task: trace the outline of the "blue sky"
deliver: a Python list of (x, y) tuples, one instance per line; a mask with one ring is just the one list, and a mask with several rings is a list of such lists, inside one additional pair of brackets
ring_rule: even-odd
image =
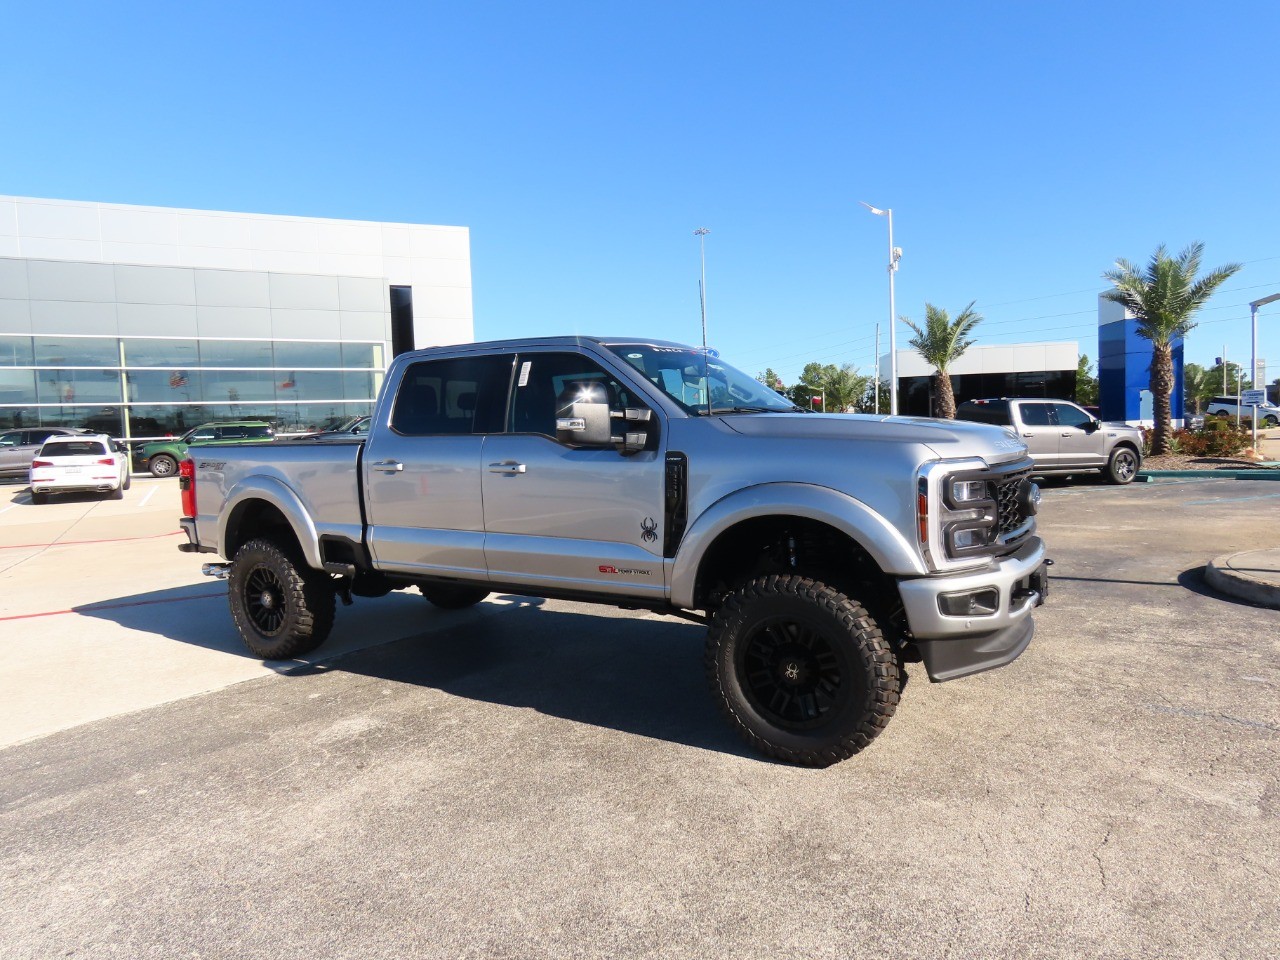
[[(1280, 290), (1280, 70), (1275, 59), (1280, 10), (1274, 3), (650, 3), (227, 3), (9, 4), (0, 67), (0, 194), (469, 226), (477, 338), (561, 333), (639, 334), (694, 342), (699, 339), (697, 226), (706, 226), (710, 344), (750, 373), (771, 365), (789, 382), (808, 360), (873, 366), (874, 323), (888, 321), (885, 224), (855, 201), (894, 207), (896, 243), (905, 249), (897, 284), (898, 312), (921, 318), (926, 300), (954, 311), (977, 299), (979, 343), (1075, 339), (1096, 358), (1096, 296), (1115, 257), (1144, 261), (1158, 243), (1206, 242), (1206, 265), (1246, 264), (1203, 313), (1186, 358), (1210, 365), (1224, 343), (1233, 360), (1249, 354), (1248, 301)], [(1260, 354), (1271, 358), (1269, 380), (1280, 375), (1280, 303), (1261, 313)]]

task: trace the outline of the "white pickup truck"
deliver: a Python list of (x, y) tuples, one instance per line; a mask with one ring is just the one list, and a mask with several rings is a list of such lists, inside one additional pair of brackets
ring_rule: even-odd
[(924, 419), (810, 414), (704, 350), (653, 340), (572, 337), (462, 345), (399, 355), (387, 373), (366, 438), (343, 442), (286, 441), (240, 446), (194, 446), (180, 469), (188, 552), (219, 554), (231, 563), (206, 563), (206, 573), (228, 577), (231, 615), (250, 650), (266, 659), (295, 657), (320, 645), (334, 621), (336, 597), (373, 596), (412, 586), (440, 608), (468, 607), (496, 591), (648, 609), (709, 623), (706, 660), (712, 690), (729, 719), (751, 744), (775, 758), (818, 767), (859, 752), (883, 729), (898, 705), (905, 662), (922, 661), (931, 680), (949, 680), (1012, 662), (1029, 645), (1033, 612), (1048, 593), (1047, 563), (1034, 520), (1039, 497), (1024, 444), (998, 427)]

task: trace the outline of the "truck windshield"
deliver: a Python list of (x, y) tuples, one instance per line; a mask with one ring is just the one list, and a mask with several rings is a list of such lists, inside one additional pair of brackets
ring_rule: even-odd
[(608, 348), (640, 372), (652, 383), (689, 413), (696, 415), (741, 413), (785, 413), (803, 410), (784, 397), (714, 356), (697, 348), (628, 343), (624, 344), (607, 344)]

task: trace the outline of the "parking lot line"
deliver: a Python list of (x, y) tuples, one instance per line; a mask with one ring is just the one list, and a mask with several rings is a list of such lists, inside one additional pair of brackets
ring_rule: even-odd
[(0, 549), (33, 549), (76, 545), (110, 543), (156, 539), (181, 535), (182, 531), (178, 530), (161, 534), (138, 537), (130, 537), (66, 541), (61, 540), (48, 543), (37, 543), (6, 545), (0, 545)]
[(145, 507), (148, 502), (155, 494), (160, 487), (153, 487), (142, 500), (138, 505), (139, 508)]

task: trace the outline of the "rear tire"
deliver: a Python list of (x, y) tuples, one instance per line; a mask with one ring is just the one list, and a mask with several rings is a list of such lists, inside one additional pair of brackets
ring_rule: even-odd
[(712, 619), (706, 647), (706, 665), (712, 692), (727, 717), (749, 744), (770, 757), (805, 766), (825, 767), (862, 751), (886, 726), (900, 699), (900, 665), (878, 626), (861, 605), (830, 586), (806, 577), (772, 575), (751, 580), (727, 597)]
[(490, 592), (487, 588), (447, 584), (432, 584), (420, 583), (417, 588), (427, 600), (435, 606), (442, 609), (462, 609), (475, 605), (487, 598)]
[(327, 637), (334, 623), (336, 591), (330, 576), (306, 566), (302, 561), (270, 540), (256, 539), (244, 544), (236, 553), (228, 579), (228, 597), (233, 620), (247, 648), (263, 660), (291, 659), (317, 649)]
[(1113, 484), (1124, 485), (1132, 482), (1137, 475), (1139, 464), (1138, 456), (1131, 448), (1122, 446), (1114, 448), (1105, 472), (1109, 482)]
[(131, 472), (126, 472), (122, 484), (122, 489), (128, 491), (131, 487)]
[(123, 499), (124, 495), (124, 489), (123, 484), (118, 486), (109, 492), (108, 497), (109, 499), (118, 501)]
[(175, 475), (178, 467), (177, 461), (171, 456), (166, 454), (156, 454), (148, 461), (148, 469), (155, 478), (166, 478)]

